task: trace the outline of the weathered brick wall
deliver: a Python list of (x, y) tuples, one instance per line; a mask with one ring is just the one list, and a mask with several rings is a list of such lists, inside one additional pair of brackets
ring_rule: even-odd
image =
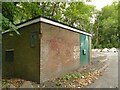
[[(36, 42), (37, 42), (36, 46), (32, 48), (30, 44), (31, 40), (31, 36), (30, 36), (32, 32), (37, 32), (38, 36), (39, 34), (39, 25), (40, 27), (39, 23), (35, 23), (35, 24), (30, 25), (22, 28), (18, 30), (20, 33), (20, 35), (17, 35), (14, 31), (12, 34), (14, 35), (12, 36), (9, 35), (10, 33), (3, 34), (2, 43), (3, 41), (2, 54), (2, 68), (3, 72), (2, 73), (3, 77), (7, 77), (20, 78), (27, 80), (35, 81), (39, 82), (39, 72), (40, 74), (39, 69), (40, 69), (39, 66), (39, 41), (38, 37)], [(14, 61), (10, 62), (5, 60), (5, 51), (9, 49), (14, 49)]]
[(80, 52), (79, 54), (80, 46), (79, 33), (77, 33), (72, 31), (66, 30), (62, 28), (51, 25), (45, 23), (41, 23), (41, 47), (40, 64), (40, 81), (43, 82), (52, 78), (54, 78), (62, 75), (78, 68), (80, 64)]

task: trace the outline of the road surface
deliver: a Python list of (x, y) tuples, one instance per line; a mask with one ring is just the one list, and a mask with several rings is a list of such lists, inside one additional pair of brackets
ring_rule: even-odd
[(106, 63), (107, 61), (108, 66), (103, 73), (104, 74), (92, 84), (87, 87), (88, 88), (117, 88), (118, 86), (118, 53), (112, 53), (108, 52), (110, 53), (104, 53), (108, 56), (107, 57)]

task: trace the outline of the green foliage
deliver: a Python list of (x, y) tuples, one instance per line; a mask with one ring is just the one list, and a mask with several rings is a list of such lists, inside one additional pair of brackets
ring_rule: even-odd
[(7, 80), (4, 80), (0, 81), (1, 85), (2, 83), (2, 88), (9, 88), (10, 86), (9, 82)]
[[(43, 16), (62, 22), (68, 24), (68, 25), (76, 27), (80, 29), (86, 29), (84, 30), (89, 31), (90, 19), (92, 15), (92, 14), (94, 11), (94, 6), (88, 5), (87, 5), (83, 2), (74, 2), (70, 3), (64, 2), (5, 2), (2, 4), (3, 10), (3, 12), (2, 13), (4, 17), (8, 19), (8, 20), (5, 21), (8, 22), (12, 22), (10, 23), (16, 24), (27, 20), (41, 15), (42, 16)], [(5, 29), (8, 28), (8, 24), (6, 22), (6, 25), (4, 25)]]
[(9, 19), (5, 18), (0, 12), (0, 17), (2, 17), (2, 21), (0, 21), (0, 22), (2, 26), (2, 30), (0, 31), (7, 30), (9, 27), (9, 21), (10, 23)]
[(10, 2), (3, 2), (2, 5), (2, 13), (4, 17), (9, 19), (9, 21), (13, 22), (14, 20), (13, 19), (16, 12), (17, 14), (16, 10), (17, 11), (15, 7), (14, 3)]
[(98, 15), (96, 20), (94, 24), (93, 30), (94, 34), (93, 39), (93, 44), (94, 46), (92, 47), (97, 48), (102, 48), (109, 47), (107, 48), (116, 47), (117, 49), (118, 45), (117, 46), (118, 42), (118, 10), (117, 3), (113, 3), (112, 5), (106, 6), (103, 8), (102, 7), (102, 11), (98, 12)]
[(20, 35), (21, 34), (17, 31), (17, 27), (8, 20), (10, 19), (5, 18), (0, 12), (0, 17), (2, 17), (2, 22), (1, 20), (2, 26), (2, 30), (0, 30), (1, 31), (7, 30), (8, 29), (12, 31), (14, 31), (18, 34)]
[(83, 29), (87, 31), (88, 31), (88, 27), (87, 27), (90, 23), (90, 19), (92, 16), (93, 11), (94, 13), (94, 6), (88, 5), (87, 5), (83, 2), (73, 2), (69, 4), (64, 13), (65, 20), (64, 18), (63, 22), (67, 24), (78, 28)]
[(61, 82), (57, 81), (56, 84), (56, 86), (61, 86), (63, 84)]
[(80, 78), (81, 74), (79, 73), (71, 73), (73, 74), (68, 74), (63, 76), (63, 80), (70, 80)]

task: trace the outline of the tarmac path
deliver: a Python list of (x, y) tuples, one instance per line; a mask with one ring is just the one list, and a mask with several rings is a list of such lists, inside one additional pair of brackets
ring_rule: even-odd
[(109, 52), (104, 54), (108, 55), (107, 56), (107, 60), (106, 61), (108, 65), (108, 66), (103, 73), (104, 74), (100, 77), (99, 78), (98, 80), (97, 80), (89, 86), (86, 88), (118, 88), (118, 53), (113, 53)]

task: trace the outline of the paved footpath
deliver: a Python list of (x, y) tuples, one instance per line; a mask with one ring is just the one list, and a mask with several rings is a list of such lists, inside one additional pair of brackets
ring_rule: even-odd
[(88, 88), (114, 88), (118, 87), (118, 53), (112, 53), (108, 52), (110, 53), (106, 53), (108, 61), (107, 59), (106, 61), (108, 65), (108, 66), (105, 70), (103, 74), (103, 76), (99, 77), (99, 79), (94, 82), (94, 83), (87, 87)]

